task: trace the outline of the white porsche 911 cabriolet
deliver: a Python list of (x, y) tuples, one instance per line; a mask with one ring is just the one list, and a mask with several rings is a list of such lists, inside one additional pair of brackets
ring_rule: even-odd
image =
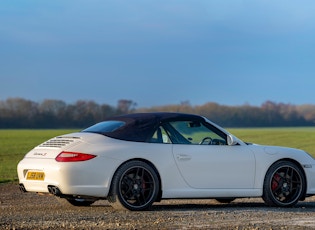
[(224, 202), (232, 202), (235, 198), (254, 197), (262, 197), (267, 205), (286, 207), (294, 205), (300, 200), (315, 193), (315, 161), (309, 154), (301, 150), (281, 147), (263, 146), (244, 142), (217, 125), (203, 117), (197, 115), (174, 113), (140, 113), (113, 117), (90, 127), (80, 132), (55, 137), (41, 144), (30, 151), (18, 164), (18, 172), (20, 189), (25, 192), (49, 193), (66, 200), (73, 205), (86, 206), (100, 199), (107, 199), (114, 208), (139, 211), (150, 208), (153, 203), (165, 199), (209, 198)]

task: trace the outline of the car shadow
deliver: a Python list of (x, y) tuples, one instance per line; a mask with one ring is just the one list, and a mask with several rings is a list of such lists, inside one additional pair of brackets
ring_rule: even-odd
[[(315, 212), (315, 201), (301, 201), (292, 207), (274, 207), (266, 205), (261, 199), (255, 198), (257, 199), (237, 199), (230, 203), (220, 203), (214, 200), (168, 200), (154, 203), (148, 211), (161, 211), (165, 212), (169, 211), (171, 212), (176, 211), (180, 212), (185, 211), (226, 211), (227, 209), (230, 211), (238, 211), (242, 210), (251, 211), (251, 210), (256, 211), (282, 212)], [(93, 207), (108, 208), (112, 208), (110, 204), (106, 201), (96, 202), (96, 203), (92, 205)]]
[(229, 209), (229, 211), (234, 210), (245, 210), (249, 211), (250, 209), (257, 210), (273, 212), (315, 212), (315, 202), (301, 201), (292, 207), (275, 207), (266, 205), (263, 201), (256, 201), (238, 202), (237, 200), (230, 203), (226, 204), (213, 201), (202, 203), (198, 202), (194, 203), (189, 203), (185, 204), (185, 203), (178, 204), (172, 203), (173, 204), (155, 203), (150, 210), (155, 211), (198, 211), (206, 211), (210, 210), (223, 211), (227, 211), (224, 209)]

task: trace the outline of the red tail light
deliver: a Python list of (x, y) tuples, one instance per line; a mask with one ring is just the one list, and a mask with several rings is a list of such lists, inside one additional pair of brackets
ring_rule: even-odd
[(61, 162), (71, 162), (86, 161), (92, 159), (96, 157), (96, 155), (82, 153), (76, 152), (70, 152), (62, 151), (55, 159), (56, 161)]

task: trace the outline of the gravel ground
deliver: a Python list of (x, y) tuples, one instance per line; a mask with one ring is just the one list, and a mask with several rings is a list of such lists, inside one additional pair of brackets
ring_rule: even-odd
[(309, 198), (304, 202), (301, 202), (293, 208), (274, 208), (265, 206), (261, 199), (237, 199), (230, 204), (220, 204), (213, 200), (169, 200), (154, 204), (151, 210), (142, 212), (116, 211), (105, 201), (98, 201), (90, 207), (84, 207), (64, 206), (58, 202), (56, 198), (52, 196), (42, 196), (32, 193), (20, 193), (17, 183), (9, 183), (5, 184), (0, 184), (0, 229), (149, 229), (147, 228), (156, 229), (315, 229), (315, 197)]

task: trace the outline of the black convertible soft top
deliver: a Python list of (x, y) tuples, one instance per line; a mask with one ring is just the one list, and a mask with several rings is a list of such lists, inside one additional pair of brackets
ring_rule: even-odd
[[(147, 142), (151, 138), (153, 134), (161, 123), (169, 121), (190, 120), (201, 121), (205, 121), (201, 116), (190, 114), (177, 113), (163, 112), (157, 112), (155, 113), (137, 113), (111, 117), (96, 125), (86, 129), (82, 132), (93, 132), (98, 133), (114, 138), (122, 140), (141, 142)], [(109, 131), (107, 130), (106, 132), (102, 131), (102, 122), (104, 125), (109, 122), (115, 122), (120, 121), (124, 123), (116, 129)]]

